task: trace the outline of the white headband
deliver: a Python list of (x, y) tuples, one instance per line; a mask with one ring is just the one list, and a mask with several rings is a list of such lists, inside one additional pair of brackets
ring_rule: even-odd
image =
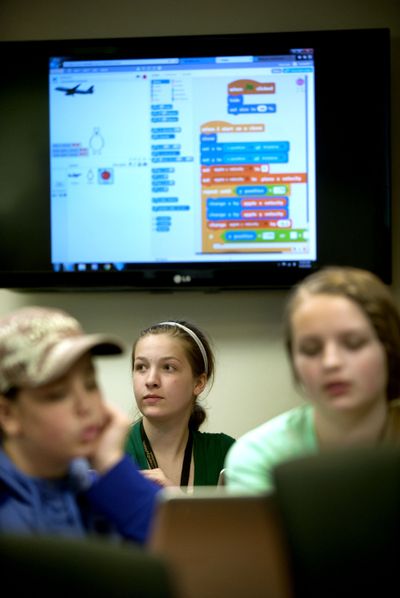
[(175, 326), (180, 328), (186, 332), (187, 334), (191, 336), (196, 343), (202, 355), (204, 364), (205, 372), (208, 376), (208, 360), (206, 352), (203, 344), (200, 339), (193, 330), (182, 324), (177, 322), (171, 321), (160, 322), (159, 325), (164, 325)]

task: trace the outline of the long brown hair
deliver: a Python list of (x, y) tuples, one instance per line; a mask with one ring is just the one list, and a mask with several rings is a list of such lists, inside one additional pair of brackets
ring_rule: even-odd
[[(184, 348), (194, 376), (197, 377), (205, 373), (207, 377), (207, 384), (211, 387), (215, 374), (215, 358), (211, 346), (211, 342), (204, 333), (198, 327), (193, 324), (183, 320), (172, 320), (167, 323), (165, 322), (155, 324), (141, 331), (133, 346), (131, 356), (131, 366), (133, 372), (134, 366), (135, 354), (138, 341), (149, 335), (166, 334), (177, 338), (181, 341)], [(197, 431), (205, 420), (207, 415), (205, 409), (195, 400), (189, 422), (189, 428)], [(206, 362), (200, 349), (199, 344), (185, 329), (189, 329), (197, 338), (204, 350), (206, 357)]]
[(292, 348), (292, 316), (297, 307), (307, 296), (321, 294), (341, 296), (349, 299), (358, 305), (370, 322), (384, 348), (386, 354), (388, 371), (387, 398), (392, 400), (400, 397), (400, 314), (394, 299), (388, 287), (375, 275), (368, 271), (351, 267), (338, 267), (330, 266), (312, 274), (307, 277), (293, 288), (289, 295), (284, 314), (285, 340), (286, 348), (293, 369)]

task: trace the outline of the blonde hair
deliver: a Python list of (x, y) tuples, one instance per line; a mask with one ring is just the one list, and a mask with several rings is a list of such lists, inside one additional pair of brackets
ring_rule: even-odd
[(289, 295), (284, 314), (284, 329), (286, 349), (293, 369), (292, 343), (293, 338), (292, 323), (292, 316), (298, 306), (307, 296), (323, 294), (345, 297), (358, 305), (370, 322), (384, 348), (386, 355), (388, 371), (387, 398), (391, 400), (400, 397), (400, 313), (389, 289), (377, 276), (370, 272), (359, 268), (330, 266), (312, 274), (307, 277), (293, 288)]

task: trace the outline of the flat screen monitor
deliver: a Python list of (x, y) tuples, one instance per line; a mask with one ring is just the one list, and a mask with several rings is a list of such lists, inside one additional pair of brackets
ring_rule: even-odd
[(288, 288), (312, 271), (329, 264), (365, 267), (391, 282), (389, 29), (347, 30), (129, 38), (0, 42), (0, 168), (2, 183), (0, 207), (0, 286), (19, 289), (90, 290), (211, 290)]

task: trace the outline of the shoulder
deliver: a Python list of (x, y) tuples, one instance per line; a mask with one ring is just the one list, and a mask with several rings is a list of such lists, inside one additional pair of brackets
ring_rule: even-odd
[(236, 439), (224, 433), (211, 433), (195, 431), (193, 434), (193, 448), (195, 467), (195, 485), (217, 485), (220, 472), (223, 469), (226, 456)]
[(228, 452), (226, 463), (226, 475), (227, 485), (234, 489), (252, 491), (271, 490), (273, 486), (273, 478), (272, 473), (275, 466), (279, 463), (293, 457), (315, 451), (317, 447), (313, 423), (313, 412), (311, 406), (305, 405), (290, 410), (268, 421), (240, 437)]
[(194, 450), (197, 455), (201, 453), (214, 454), (222, 455), (224, 457), (228, 451), (235, 442), (234, 438), (224, 433), (212, 433), (196, 431), (193, 434), (193, 438)]
[(384, 433), (383, 440), (386, 442), (391, 442), (400, 443), (400, 399), (389, 401), (388, 412), (386, 427)]
[[(235, 443), (235, 439), (227, 435), (229, 434), (195, 431), (197, 432), (193, 432), (193, 447), (196, 460), (203, 457), (207, 459), (211, 459), (215, 458), (219, 462), (224, 460), (227, 453), (231, 447)], [(222, 469), (223, 462), (221, 466)]]
[(281, 451), (287, 448), (291, 453), (294, 447), (300, 448), (306, 444), (312, 444), (314, 440), (314, 433), (312, 413), (313, 413), (311, 405), (301, 405), (283, 413), (271, 419), (246, 433), (237, 440), (230, 452), (230, 458), (234, 460), (236, 456), (241, 459), (247, 455), (251, 454), (258, 458), (262, 458), (265, 453), (269, 453), (272, 449)]
[(140, 420), (131, 425), (126, 440), (126, 445), (127, 449), (132, 448), (133, 448), (138, 441), (141, 441), (140, 428)]
[(143, 469), (147, 468), (147, 461), (145, 456), (141, 437), (140, 424), (140, 420), (133, 424), (130, 429), (127, 437), (125, 443), (125, 452), (132, 457), (142, 470)]
[(246, 433), (238, 439), (237, 443), (248, 442), (253, 442), (277, 435), (295, 432), (300, 433), (309, 426), (312, 415), (312, 409), (310, 405), (302, 405), (297, 407), (293, 408), (274, 417)]
[(231, 446), (235, 442), (234, 438), (224, 433), (213, 433), (197, 431), (193, 432), (194, 442), (198, 444), (210, 445), (215, 446)]

